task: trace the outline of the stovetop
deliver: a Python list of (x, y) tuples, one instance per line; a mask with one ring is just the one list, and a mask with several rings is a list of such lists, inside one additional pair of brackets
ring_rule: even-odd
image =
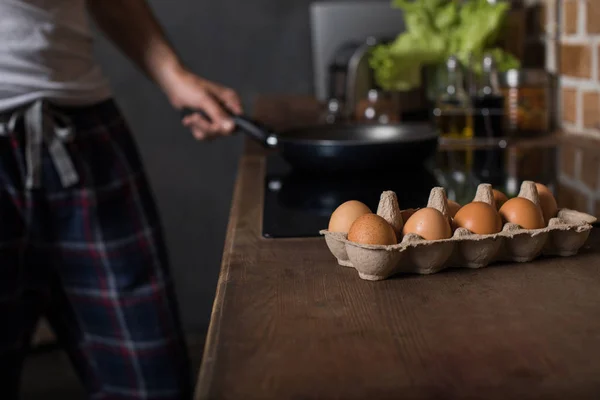
[[(327, 228), (330, 215), (340, 204), (348, 200), (360, 200), (375, 212), (382, 192), (389, 189), (396, 193), (402, 209), (425, 207), (431, 190), (435, 186), (445, 186), (449, 198), (463, 204), (472, 201), (478, 185), (483, 182), (490, 183), (510, 196), (516, 195), (521, 182), (514, 172), (515, 168), (510, 166), (506, 150), (502, 149), (439, 152), (434, 159), (424, 161), (422, 165), (415, 165), (410, 169), (381, 171), (360, 174), (352, 173), (333, 175), (321, 174), (317, 175), (293, 170), (278, 154), (267, 155), (264, 185), (264, 202), (262, 232), (263, 236), (268, 238), (319, 237), (319, 231)], [(539, 177), (538, 181), (551, 184), (551, 177)]]

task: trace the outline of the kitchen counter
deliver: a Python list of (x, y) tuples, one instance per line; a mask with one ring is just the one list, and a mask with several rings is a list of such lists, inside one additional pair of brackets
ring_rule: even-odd
[[(600, 334), (600, 234), (596, 228), (579, 255), (571, 258), (546, 258), (523, 264), (499, 264), (480, 270), (455, 270), (428, 276), (401, 276), (381, 282), (361, 281), (353, 269), (338, 266), (321, 238), (293, 239), (264, 239), (261, 235), (265, 150), (248, 142), (240, 163), (215, 301), (195, 399), (398, 399), (478, 398), (495, 399), (592, 399), (600, 393)], [(262, 120), (260, 102), (255, 113)]]

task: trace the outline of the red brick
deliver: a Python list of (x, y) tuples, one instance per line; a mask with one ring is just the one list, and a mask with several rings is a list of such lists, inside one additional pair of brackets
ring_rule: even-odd
[(592, 61), (591, 56), (591, 49), (589, 45), (571, 44), (561, 44), (561, 59), (560, 63), (561, 73), (567, 76), (582, 78), (591, 78)]
[(572, 123), (577, 123), (577, 110), (578, 106), (577, 101), (577, 90), (569, 88), (562, 88), (562, 117), (564, 121)]
[(583, 113), (584, 125), (586, 128), (599, 129), (600, 127), (600, 93), (596, 92), (584, 92), (583, 95)]
[(586, 0), (587, 12), (587, 19), (586, 28), (588, 33), (596, 34), (600, 33), (600, 2), (597, 0)]
[(563, 6), (563, 31), (567, 34), (576, 34), (578, 29), (578, 19), (579, 0), (565, 0)]
[(599, 45), (597, 50), (598, 52), (598, 75), (600, 78), (600, 45)]

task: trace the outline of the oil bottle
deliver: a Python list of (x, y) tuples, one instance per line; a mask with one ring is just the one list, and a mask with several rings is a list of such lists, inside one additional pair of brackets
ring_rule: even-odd
[[(472, 100), (473, 108), (473, 129), (475, 138), (484, 138), (489, 139), (500, 138), (504, 137), (505, 99), (499, 87), (497, 69), (496, 71), (494, 60), (491, 54), (485, 54), (482, 63), (482, 73), (476, 94)], [(496, 184), (504, 178), (504, 162), (505, 152), (497, 146), (494, 148), (476, 151), (474, 157), (474, 169), (479, 177), (483, 180), (489, 183)]]
[(446, 61), (446, 78), (442, 87), (436, 98), (436, 104), (433, 112), (436, 124), (440, 132), (440, 136), (444, 138), (461, 139), (468, 139), (473, 137), (472, 107), (471, 100), (464, 88), (464, 82), (460, 65), (456, 56), (450, 56)]

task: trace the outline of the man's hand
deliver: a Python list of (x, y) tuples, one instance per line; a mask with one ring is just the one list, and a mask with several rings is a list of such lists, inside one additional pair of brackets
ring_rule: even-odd
[(195, 138), (200, 140), (213, 138), (222, 135), (228, 135), (236, 128), (228, 113), (241, 114), (242, 108), (238, 96), (234, 90), (204, 79), (188, 71), (184, 70), (171, 78), (166, 91), (173, 106), (177, 109), (187, 108), (193, 110), (202, 110), (208, 115), (209, 120), (196, 112), (183, 118), (183, 124), (191, 130)]
[(234, 91), (199, 77), (183, 67), (180, 59), (167, 41), (161, 28), (145, 0), (130, 0), (124, 1), (110, 0), (87, 0), (88, 10), (100, 28), (112, 41), (164, 91), (175, 108), (179, 109), (186, 108), (204, 111), (209, 116), (210, 121), (197, 114), (193, 114), (183, 119), (184, 125), (190, 128), (197, 139), (209, 138), (232, 132), (234, 126), (223, 107), (236, 114), (242, 112), (238, 96)]

